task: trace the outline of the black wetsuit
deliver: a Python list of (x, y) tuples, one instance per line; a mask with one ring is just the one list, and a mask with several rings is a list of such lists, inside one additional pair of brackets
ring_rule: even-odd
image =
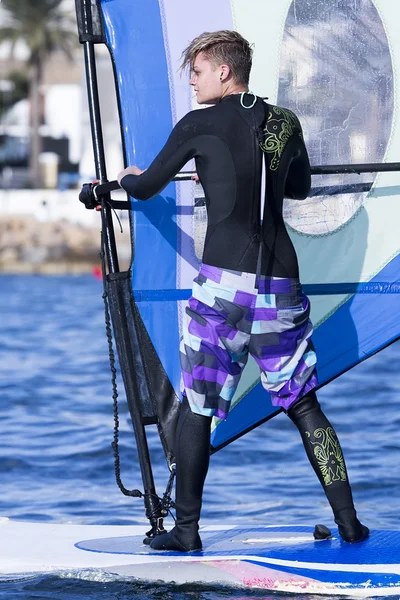
[[(195, 158), (197, 172), (205, 192), (208, 216), (208, 225), (202, 262), (221, 268), (287, 278), (298, 278), (298, 265), (295, 251), (286, 231), (282, 215), (283, 199), (285, 195), (296, 199), (304, 199), (310, 190), (310, 166), (298, 119), (290, 110), (268, 105), (259, 98), (253, 108), (247, 109), (242, 106), (240, 95), (230, 95), (211, 108), (190, 112), (177, 124), (164, 147), (145, 173), (139, 176), (127, 175), (121, 181), (122, 187), (133, 197), (144, 200), (157, 195), (191, 158)], [(203, 487), (208, 468), (211, 418), (193, 413), (184, 397), (178, 421), (175, 451), (177, 468), (176, 475), (176, 525), (171, 532), (157, 536), (151, 543), (152, 549), (188, 551), (200, 549), (202, 544), (198, 533)], [(308, 457), (322, 485), (333, 510), (340, 534), (346, 541), (360, 541), (369, 535), (368, 529), (359, 522), (354, 508), (351, 490), (339, 442), (331, 425), (320, 408), (315, 392), (311, 391), (289, 409), (288, 414), (300, 431)], [(340, 465), (339, 474), (327, 482), (323, 466), (316, 455), (312, 436), (321, 437), (322, 433), (330, 442)], [(262, 161), (264, 157), (266, 168), (266, 195), (262, 226), (260, 211)], [(244, 95), (244, 103), (250, 105), (252, 95)]]
[[(263, 242), (260, 272), (268, 276), (298, 278), (298, 267), (296, 254), (285, 227), (282, 215), (283, 195), (297, 199), (303, 199), (308, 195), (311, 180), (308, 156), (302, 137), (301, 128), (296, 116), (290, 111), (266, 104), (262, 99), (258, 99), (254, 107), (247, 110), (241, 103), (241, 94), (227, 96), (210, 108), (190, 112), (175, 126), (166, 144), (147, 170), (141, 176), (127, 175), (121, 181), (122, 187), (132, 196), (141, 200), (146, 200), (158, 194), (190, 159), (195, 158), (196, 170), (205, 193), (208, 218), (208, 224), (203, 255), (203, 263), (226, 269), (256, 273), (261, 240)], [(266, 197), (263, 224), (261, 228), (260, 204), (262, 156), (266, 157)], [(250, 105), (253, 99), (253, 95), (245, 94), (243, 104)]]

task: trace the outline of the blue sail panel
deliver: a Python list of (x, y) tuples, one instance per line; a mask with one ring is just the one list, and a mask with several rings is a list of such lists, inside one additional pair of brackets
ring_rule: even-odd
[[(191, 39), (210, 27), (214, 29), (233, 28), (230, 0), (221, 0), (216, 15), (212, 0), (205, 0), (195, 20), (189, 15), (186, 3), (182, 0), (171, 3), (158, 1), (102, 0), (101, 4), (108, 46), (114, 62), (115, 76), (120, 105), (121, 127), (127, 163), (144, 168), (151, 162), (163, 145), (177, 120), (192, 109), (192, 95), (185, 76), (182, 80), (178, 71), (181, 52)], [(132, 287), (137, 296), (143, 290), (181, 289), (189, 287), (201, 261), (195, 250), (193, 235), (193, 185), (170, 183), (158, 197), (144, 203), (132, 200), (133, 259), (132, 268)], [(164, 302), (162, 306), (157, 302), (138, 303), (139, 311), (156, 351), (175, 390), (179, 394), (180, 377), (179, 344), (183, 307), (182, 302)]]
[[(377, 351), (400, 337), (400, 323), (399, 298), (398, 294), (382, 293), (375, 294), (356, 294), (352, 296), (315, 330), (313, 340), (318, 352), (318, 374), (321, 385), (336, 377), (338, 373), (343, 373)], [(400, 282), (400, 255), (396, 255), (370, 282)]]
[[(173, 126), (169, 84), (169, 78), (159, 3), (155, 0), (118, 0), (111, 2), (101, 2), (108, 45), (113, 59), (120, 102), (121, 124), (127, 164), (136, 164), (144, 168), (149, 164), (166, 141)], [(176, 185), (170, 184), (161, 195), (154, 199), (140, 211), (133, 211), (133, 257), (132, 284), (134, 290), (147, 289), (174, 288), (176, 284), (178, 230), (174, 217), (176, 202)], [(179, 380), (179, 365), (171, 349), (179, 346), (179, 331), (177, 302), (164, 304), (162, 311), (142, 302), (140, 309), (141, 315), (152, 341), (164, 367), (171, 380)], [(166, 325), (168, 329), (168, 342), (166, 342)], [(131, 198), (132, 203), (139, 202)], [(155, 257), (162, 257), (162, 261)]]

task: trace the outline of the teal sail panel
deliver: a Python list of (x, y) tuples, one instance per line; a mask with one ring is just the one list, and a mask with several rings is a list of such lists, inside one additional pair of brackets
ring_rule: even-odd
[[(253, 92), (294, 110), (300, 116), (312, 164), (381, 162), (397, 160), (396, 149), (400, 147), (400, 124), (395, 117), (395, 90), (400, 70), (400, 45), (394, 28), (400, 14), (397, 1), (306, 0), (272, 5), (262, 0), (219, 0), (217, 12), (213, 1), (202, 0), (194, 17), (184, 0), (101, 0), (103, 26), (114, 66), (126, 162), (145, 169), (163, 145), (176, 121), (196, 106), (187, 76), (179, 74), (180, 55), (190, 40), (204, 31), (235, 28), (256, 46), (251, 85)], [(398, 173), (383, 173), (378, 175), (314, 177), (311, 198), (301, 203), (286, 201), (285, 219), (298, 254), (302, 281), (311, 297), (312, 317), (316, 327), (314, 341), (318, 356), (318, 373), (321, 386), (400, 337), (400, 306), (392, 284), (400, 281), (399, 237), (394, 224), (400, 221), (400, 178)], [(141, 318), (177, 396), (180, 382), (179, 345), (186, 294), (201, 263), (201, 250), (206, 218), (200, 190), (192, 182), (170, 183), (160, 195), (148, 202), (132, 201), (132, 287)], [(227, 421), (214, 423), (212, 444), (215, 450), (277, 413), (259, 382), (259, 373), (254, 361), (249, 359)], [(373, 293), (320, 293), (324, 284), (340, 285), (371, 281)]]

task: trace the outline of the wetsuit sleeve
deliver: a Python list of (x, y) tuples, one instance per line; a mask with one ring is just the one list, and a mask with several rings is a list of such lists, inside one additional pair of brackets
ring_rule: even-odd
[(142, 200), (147, 200), (157, 195), (174, 177), (186, 163), (196, 155), (195, 141), (197, 128), (196, 129), (197, 120), (194, 114), (197, 111), (192, 111), (180, 120), (174, 128), (163, 148), (145, 172), (138, 176), (130, 174), (124, 176), (121, 181), (121, 186), (128, 194), (137, 199)]
[(291, 145), (291, 149), (293, 149), (293, 154), (287, 175), (285, 186), (285, 196), (289, 198), (300, 200), (307, 198), (311, 187), (311, 179), (309, 157), (304, 143), (302, 139), (299, 135), (293, 136)]

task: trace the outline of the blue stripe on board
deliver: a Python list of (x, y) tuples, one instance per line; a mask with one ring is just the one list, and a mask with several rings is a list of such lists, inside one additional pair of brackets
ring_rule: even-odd
[[(320, 385), (324, 384), (357, 364), (361, 361), (400, 337), (400, 305), (396, 293), (376, 293), (370, 296), (362, 293), (352, 296), (323, 323), (315, 331), (312, 338), (317, 352), (317, 368)], [(220, 423), (212, 434), (211, 442), (214, 449), (225, 444), (256, 424), (272, 416), (279, 409), (271, 404), (269, 395), (259, 382), (240, 403), (232, 409), (227, 420)], [(391, 282), (400, 280), (400, 255), (398, 255), (373, 278), (369, 284), (389, 286), (394, 284), (385, 283), (385, 279)]]
[[(389, 282), (370, 281), (372, 282), (352, 282), (334, 283), (312, 284), (306, 284), (302, 285), (303, 292), (311, 296), (349, 294), (400, 294), (400, 282), (387, 283)], [(188, 300), (191, 294), (191, 289), (161, 289), (157, 290), (134, 290), (136, 302), (151, 301), (171, 301)]]
[[(136, 164), (143, 168), (147, 167), (165, 143), (173, 127), (167, 65), (160, 12), (158, 0), (119, 0), (115, 3), (102, 1), (102, 8), (108, 45), (111, 49), (115, 63), (117, 84), (119, 89), (122, 125), (128, 164)], [(175, 183), (170, 183), (162, 194), (151, 200), (151, 210), (134, 213), (133, 287), (153, 290), (176, 287), (177, 225), (173, 218), (168, 218), (165, 206), (175, 206), (176, 200)], [(143, 302), (139, 308), (144, 323), (157, 352), (171, 381), (179, 381), (179, 354), (169, 349), (179, 347), (179, 329), (176, 303), (170, 302), (163, 307), (163, 315), (159, 314), (159, 308)], [(154, 256), (162, 256), (162, 269)], [(133, 205), (138, 201), (132, 200)]]

